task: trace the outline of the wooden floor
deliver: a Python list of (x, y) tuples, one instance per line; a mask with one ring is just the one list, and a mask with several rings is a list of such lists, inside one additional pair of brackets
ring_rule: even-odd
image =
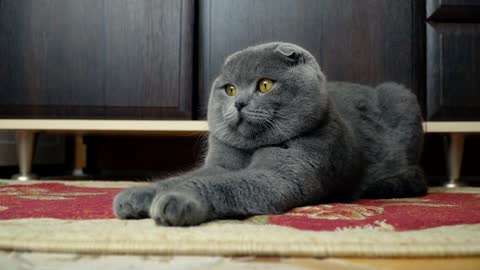
[(244, 269), (283, 270), (318, 269), (341, 270), (349, 269), (356, 270), (390, 269), (421, 270), (431, 269), (440, 270), (480, 270), (480, 257), (430, 259), (426, 258), (410, 259), (380, 259), (358, 258), (311, 258), (243, 257), (219, 257), (197, 256), (163, 256), (95, 255), (60, 254), (52, 253), (8, 252), (0, 252), (0, 269), (41, 269), (45, 270), (56, 269), (69, 269), (73, 270), (84, 269), (140, 269), (144, 270), (157, 269), (179, 270), (190, 269), (227, 270)]
[[(352, 264), (358, 267), (361, 266), (365, 268), (357, 268), (359, 269), (392, 269), (424, 270), (428, 269), (443, 270), (469, 270), (480, 269), (480, 257), (468, 257), (464, 258), (449, 258), (435, 259), (431, 258), (403, 259), (359, 259), (361, 258), (353, 259), (341, 259), (341, 261)], [(311, 269), (316, 269), (313, 263)]]

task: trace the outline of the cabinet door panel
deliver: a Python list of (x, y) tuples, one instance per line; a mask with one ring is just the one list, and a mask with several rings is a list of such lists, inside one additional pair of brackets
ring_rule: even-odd
[(401, 0), (370, 0), (366, 1), (346, 0), (305, 0), (301, 1), (291, 0), (246, 0), (242, 1), (230, 0), (217, 1), (209, 0), (201, 0), (199, 6), (199, 21), (200, 25), (199, 38), (199, 84), (201, 113), (206, 108), (210, 85), (219, 71), (226, 56), (235, 51), (255, 44), (271, 41), (284, 41), (299, 44), (313, 53), (319, 62), (329, 80), (351, 81), (373, 85), (385, 81), (397, 81), (411, 88), (413, 84), (412, 79), (412, 34), (412, 2)]
[(102, 3), (96, 0), (76, 1), (47, 1), (3, 0), (0, 9), (0, 29), (1, 73), (0, 103), (12, 105), (64, 105), (71, 106), (88, 104), (94, 106), (102, 105), (102, 99), (91, 99), (90, 97), (102, 92), (102, 80), (104, 67), (101, 46), (97, 46), (101, 41), (103, 32), (101, 27), (102, 19)]
[(0, 117), (43, 118), (134, 118), (191, 119), (191, 94), (193, 53), (193, 0), (139, 0), (135, 1), (119, 0), (2, 0), (0, 7), (0, 88)]
[(480, 1), (476, 0), (427, 0), (426, 5), (427, 19), (432, 20), (444, 20), (442, 21), (451, 20), (461, 21), (472, 20), (480, 20)]
[(427, 25), (427, 105), (428, 119), (433, 120), (478, 120), (480, 114), (480, 24), (473, 24), (436, 23)]
[(141, 107), (158, 106), (172, 107), (176, 106), (181, 94), (179, 88), (181, 69), (181, 37), (182, 17), (180, 16), (182, 5), (182, 1), (139, 1), (135, 2), (130, 0), (105, 0), (105, 27), (106, 41), (105, 48), (106, 68), (105, 103), (110, 106), (137, 106)]

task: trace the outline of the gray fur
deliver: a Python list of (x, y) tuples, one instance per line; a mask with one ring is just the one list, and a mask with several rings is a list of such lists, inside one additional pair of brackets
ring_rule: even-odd
[[(157, 182), (149, 187), (128, 189), (116, 196), (114, 203), (114, 211), (118, 218), (141, 218), (149, 216), (161, 225), (195, 225), (209, 220), (253, 215), (282, 213), (295, 207), (334, 201), (348, 201), (361, 197), (390, 198), (422, 195), (426, 193), (426, 185), (422, 171), (417, 165), (422, 145), (423, 135), (420, 112), (415, 96), (402, 86), (394, 83), (381, 84), (375, 88), (349, 83), (328, 83), (314, 57), (307, 51), (295, 45), (286, 43), (267, 43), (237, 52), (227, 58), (220, 75), (214, 82), (211, 91), (208, 112), (209, 133), (208, 152), (203, 166), (189, 173)], [(272, 79), (274, 84), (271, 90), (264, 94), (257, 91), (257, 83), (262, 78)], [(224, 90), (225, 84), (234, 84), (238, 90), (236, 96), (228, 96)], [(245, 105), (240, 111), (235, 107), (235, 102)]]

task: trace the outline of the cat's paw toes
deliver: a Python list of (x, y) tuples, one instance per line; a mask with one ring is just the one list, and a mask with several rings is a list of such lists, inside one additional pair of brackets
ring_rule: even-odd
[(115, 216), (121, 219), (134, 219), (149, 218), (149, 211), (153, 198), (155, 194), (155, 190), (151, 187), (135, 187), (123, 191), (116, 195), (113, 202), (113, 209)]
[(168, 192), (170, 193), (160, 194), (155, 197), (150, 209), (150, 217), (155, 220), (156, 223), (160, 225), (177, 226), (185, 226), (196, 225), (206, 221), (208, 209), (205, 203), (202, 202), (190, 193), (176, 192)]

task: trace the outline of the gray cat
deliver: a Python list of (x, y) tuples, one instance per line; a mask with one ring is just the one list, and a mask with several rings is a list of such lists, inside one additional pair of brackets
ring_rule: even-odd
[(160, 181), (149, 186), (127, 189), (116, 196), (113, 206), (117, 218), (153, 218), (158, 224), (183, 226), (199, 224), (210, 220), (254, 215), (282, 213), (295, 207), (337, 201), (350, 201), (361, 197), (380, 198), (403, 197), (424, 195), (427, 190), (423, 172), (417, 165), (423, 142), (422, 120), (416, 97), (407, 89), (395, 83), (384, 83), (375, 88), (349, 83), (328, 83), (314, 57), (307, 51), (295, 45), (286, 43), (267, 43), (236, 52), (226, 59), (220, 75), (213, 83), (210, 96), (208, 111), (209, 134), (207, 155), (203, 167), (188, 173)]

